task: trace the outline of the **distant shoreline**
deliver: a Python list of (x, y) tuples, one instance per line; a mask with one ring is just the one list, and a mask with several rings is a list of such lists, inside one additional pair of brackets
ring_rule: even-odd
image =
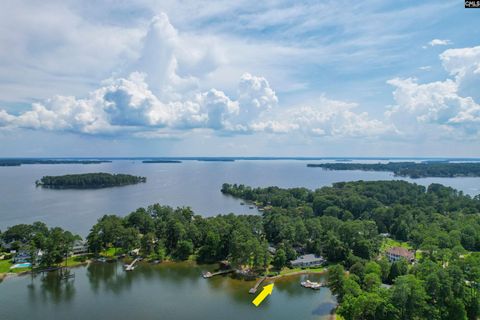
[(413, 178), (411, 179), (432, 177), (445, 178), (470, 177), (480, 177), (480, 162), (467, 162), (453, 163), (446, 161), (424, 161), (419, 163), (415, 162), (399, 162), (377, 163), (319, 163), (317, 164), (308, 162), (307, 167), (312, 168), (322, 168), (328, 170), (346, 171), (355, 170), (367, 171), (386, 172), (392, 172), (396, 176)]

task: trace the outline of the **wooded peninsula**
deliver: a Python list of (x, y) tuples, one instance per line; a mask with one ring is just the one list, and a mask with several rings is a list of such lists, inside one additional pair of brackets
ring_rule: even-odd
[(480, 162), (461, 163), (439, 162), (434, 161), (432, 162), (423, 162), (419, 163), (411, 162), (395, 162), (368, 164), (362, 163), (333, 163), (307, 164), (307, 167), (319, 167), (331, 170), (351, 170), (374, 171), (387, 171), (392, 172), (397, 176), (404, 176), (412, 178), (437, 177), (480, 177)]
[[(264, 212), (260, 215), (221, 215), (205, 218), (184, 207), (175, 209), (157, 204), (144, 208), (140, 208), (126, 216), (105, 215), (92, 227), (87, 237), (89, 254), (95, 257), (111, 252), (127, 254), (135, 250), (148, 260), (154, 261), (194, 259), (202, 263), (227, 261), (232, 268), (259, 275), (281, 274), (290, 261), (306, 253), (324, 257), (328, 262), (327, 284), (339, 302), (337, 312), (345, 319), (396, 319), (400, 320), (421, 319), (477, 319), (480, 315), (480, 196), (471, 197), (451, 188), (432, 183), (428, 188), (403, 181), (337, 182), (331, 186), (313, 190), (302, 188), (283, 189), (278, 187), (256, 188), (234, 184), (223, 184), (221, 191), (256, 205)], [(43, 266), (59, 263), (69, 254), (76, 236), (59, 228), (48, 229), (42, 222), (31, 225), (18, 225), (7, 229), (0, 237), (9, 247), (34, 253), (39, 249), (43, 252), (37, 263)], [(391, 259), (387, 255), (392, 245), (410, 250), (415, 263), (403, 258)]]
[(109, 163), (113, 161), (108, 160), (71, 160), (49, 159), (0, 159), (0, 166), (17, 166), (33, 164), (94, 164)]
[(118, 186), (122, 186), (146, 182), (146, 177), (135, 176), (127, 174), (94, 173), (87, 173), (85, 174), (73, 174), (58, 176), (44, 176), (38, 181), (36, 181), (37, 186), (48, 187), (46, 188), (73, 189), (98, 188), (104, 188)]

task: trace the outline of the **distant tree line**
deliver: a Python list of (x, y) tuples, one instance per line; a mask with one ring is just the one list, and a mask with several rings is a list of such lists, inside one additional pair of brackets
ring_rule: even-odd
[(77, 160), (43, 159), (0, 159), (0, 166), (20, 166), (24, 164), (97, 164), (101, 163), (112, 162), (105, 160)]
[(394, 162), (370, 164), (362, 163), (333, 163), (307, 164), (307, 167), (319, 167), (331, 170), (352, 170), (375, 171), (388, 171), (393, 173), (398, 176), (407, 176), (412, 178), (435, 177), (480, 177), (480, 162), (460, 163), (441, 162), (433, 161), (431, 162), (423, 162), (419, 163), (411, 162)]
[(136, 176), (125, 174), (95, 173), (87, 173), (85, 174), (73, 174), (58, 176), (45, 176), (41, 178), (41, 180), (36, 182), (37, 185), (52, 188), (100, 188), (118, 186), (147, 182), (145, 177)]

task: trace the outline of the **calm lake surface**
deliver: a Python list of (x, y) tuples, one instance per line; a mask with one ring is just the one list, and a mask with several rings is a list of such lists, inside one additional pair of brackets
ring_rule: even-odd
[[(191, 206), (195, 212), (204, 216), (212, 216), (220, 213), (259, 214), (256, 210), (240, 204), (241, 200), (220, 194), (221, 183), (241, 183), (252, 186), (306, 187), (314, 189), (340, 181), (401, 179), (388, 172), (328, 171), (321, 168), (307, 168), (306, 163), (318, 163), (327, 161), (272, 160), (217, 162), (185, 161), (179, 164), (144, 164), (137, 160), (116, 160), (111, 163), (83, 165), (79, 164), (61, 165), (23, 165), (19, 167), (0, 167), (0, 230), (15, 224), (43, 221), (52, 226), (60, 226), (84, 236), (99, 217), (105, 214), (125, 215), (137, 208), (156, 203), (173, 206)], [(223, 277), (216, 277), (207, 280), (200, 277), (201, 272), (210, 267), (184, 264), (141, 265), (131, 273), (125, 273), (119, 264), (106, 263), (74, 268), (75, 279), (67, 282), (59, 280), (56, 273), (50, 273), (45, 278), (25, 276), (10, 278), (0, 283), (0, 319), (140, 319), (223, 319), (235, 320), (256, 319), (326, 319), (336, 303), (327, 287), (317, 292), (302, 288), (299, 284), (306, 276), (298, 276), (276, 281), (273, 294), (257, 309), (250, 303), (253, 298), (247, 291), (254, 283)], [(45, 175), (57, 175), (89, 172), (125, 173), (147, 177), (147, 183), (129, 186), (92, 190), (60, 190), (37, 188), (34, 182)], [(471, 195), (480, 193), (480, 178), (426, 178), (417, 180), (403, 179), (425, 185), (435, 182), (453, 187)], [(318, 281), (320, 276), (308, 276), (312, 281)], [(380, 162), (375, 160), (362, 162)]]
[(185, 320), (189, 319), (234, 320), (259, 319), (328, 319), (329, 314), (335, 305), (335, 299), (327, 288), (316, 291), (301, 287), (299, 283), (305, 279), (320, 281), (321, 275), (294, 276), (276, 281), (272, 294), (257, 309), (251, 302), (255, 296), (247, 292), (254, 282), (233, 279), (220, 276), (204, 280), (200, 275), (202, 270), (208, 270), (207, 266), (196, 266), (188, 263), (151, 265), (141, 264), (132, 272), (124, 272), (120, 263), (98, 263), (83, 267), (74, 268), (75, 278), (71, 280), (60, 280), (53, 271), (44, 277), (22, 276), (5, 280), (0, 285), (0, 320), (21, 319), (148, 319)]
[[(314, 189), (341, 181), (402, 179), (425, 185), (435, 182), (454, 187), (471, 195), (480, 194), (480, 178), (437, 178), (409, 179), (394, 177), (392, 173), (384, 172), (342, 171), (330, 171), (319, 168), (307, 168), (306, 163), (318, 163), (327, 161), (273, 160), (243, 160), (232, 162), (206, 162), (191, 160), (176, 164), (170, 163), (144, 164), (140, 161), (124, 160), (117, 160), (110, 163), (95, 164), (43, 165), (23, 165), (19, 167), (0, 167), (0, 230), (15, 224), (42, 221), (51, 226), (59, 226), (86, 237), (91, 226), (104, 214), (114, 214), (125, 215), (138, 208), (157, 203), (173, 206), (190, 206), (198, 214), (205, 216), (212, 216), (222, 213), (254, 214), (259, 212), (241, 204), (240, 200), (222, 194), (220, 190), (223, 183), (241, 183), (252, 186), (306, 187)], [(147, 182), (135, 185), (93, 190), (63, 190), (47, 189), (35, 186), (35, 181), (46, 175), (60, 175), (72, 173), (87, 173), (89, 172), (125, 173), (147, 177)], [(379, 162), (378, 160), (364, 161), (360, 162)]]

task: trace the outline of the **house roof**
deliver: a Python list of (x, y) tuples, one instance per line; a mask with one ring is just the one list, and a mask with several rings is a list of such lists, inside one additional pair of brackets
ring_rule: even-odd
[(409, 259), (413, 258), (413, 253), (407, 249), (402, 247), (392, 247), (387, 250), (387, 252), (393, 255), (401, 256), (407, 259)]
[(300, 256), (296, 259), (291, 261), (290, 262), (294, 264), (297, 263), (307, 263), (312, 262), (323, 261), (324, 259), (323, 257), (314, 255), (315, 254), (308, 254)]

